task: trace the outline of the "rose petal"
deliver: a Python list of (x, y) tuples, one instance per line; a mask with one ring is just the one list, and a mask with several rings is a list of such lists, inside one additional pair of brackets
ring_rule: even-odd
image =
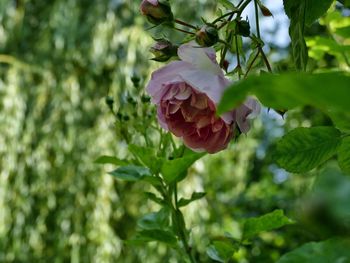
[(213, 74), (217, 75), (221, 75), (223, 74), (221, 69), (218, 64), (217, 65), (216, 59), (212, 60), (215, 55), (215, 50), (212, 48), (203, 48), (199, 46), (195, 42), (192, 42), (182, 45), (178, 48), (178, 55), (182, 61), (188, 62), (189, 63), (193, 65), (198, 69), (199, 69), (211, 72)]

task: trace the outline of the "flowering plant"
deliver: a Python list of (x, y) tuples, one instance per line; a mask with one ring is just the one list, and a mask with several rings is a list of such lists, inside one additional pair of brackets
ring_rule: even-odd
[(165, 129), (171, 131), (174, 135), (183, 139), (185, 145), (195, 151), (206, 151), (210, 153), (214, 153), (226, 148), (230, 140), (240, 132), (247, 132), (249, 129), (249, 124), (247, 119), (250, 114), (257, 114), (260, 109), (259, 105), (255, 100), (250, 98), (242, 105), (237, 108), (226, 113), (221, 116), (217, 116), (216, 109), (217, 105), (220, 100), (223, 93), (230, 83), (225, 77), (217, 62), (214, 48), (201, 48), (194, 42), (180, 46), (178, 50), (178, 55), (181, 61), (175, 61), (160, 69), (154, 72), (147, 88), (148, 93), (152, 96), (152, 102), (157, 105), (158, 119), (161, 126)]

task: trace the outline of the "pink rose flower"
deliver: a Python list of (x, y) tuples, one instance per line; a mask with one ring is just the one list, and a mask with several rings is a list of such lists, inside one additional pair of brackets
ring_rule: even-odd
[(215, 50), (212, 48), (201, 48), (193, 42), (180, 46), (178, 50), (178, 55), (181, 60), (172, 62), (153, 73), (147, 89), (152, 98), (152, 102), (157, 105), (158, 119), (160, 124), (164, 129), (168, 130), (178, 137), (182, 138), (185, 145), (195, 151), (206, 151), (210, 153), (215, 153), (226, 148), (229, 142), (234, 137), (236, 128), (243, 132), (247, 132), (249, 128), (248, 116), (259, 113), (260, 109), (260, 105), (253, 99), (249, 98), (244, 104), (237, 108), (218, 117), (216, 114), (216, 107), (225, 89), (231, 83), (225, 77), (216, 60)]

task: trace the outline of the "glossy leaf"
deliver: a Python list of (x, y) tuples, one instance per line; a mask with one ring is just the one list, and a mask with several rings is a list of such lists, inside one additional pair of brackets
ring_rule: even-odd
[(321, 164), (336, 154), (341, 138), (341, 133), (336, 129), (332, 127), (314, 127), (310, 128), (296, 128), (284, 136), (277, 144), (274, 153), (274, 158), (278, 165), (290, 172), (299, 173), (306, 172)]

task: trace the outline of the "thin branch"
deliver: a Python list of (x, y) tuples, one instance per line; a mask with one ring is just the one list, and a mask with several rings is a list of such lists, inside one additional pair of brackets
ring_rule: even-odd
[(184, 26), (186, 26), (193, 29), (197, 30), (197, 27), (194, 26), (188, 23), (178, 19), (175, 19), (174, 22), (180, 24)]

